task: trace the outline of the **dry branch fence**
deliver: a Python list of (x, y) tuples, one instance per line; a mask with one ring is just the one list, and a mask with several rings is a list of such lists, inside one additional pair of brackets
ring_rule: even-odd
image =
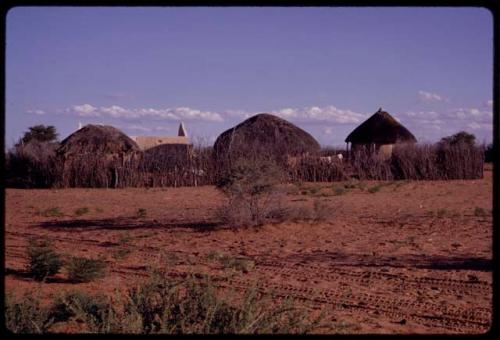
[[(33, 188), (38, 187), (56, 187), (60, 188), (75, 187), (169, 187), (214, 185), (231, 163), (231, 159), (227, 157), (223, 167), (217, 160), (222, 155), (215, 155), (212, 147), (196, 146), (188, 151), (184, 148), (172, 148), (168, 153), (150, 154), (143, 152), (127, 157), (94, 153), (83, 153), (73, 156), (72, 162), (65, 164), (50, 143), (18, 146), (6, 154), (6, 186), (11, 187)], [(289, 182), (329, 182), (346, 180), (353, 178), (364, 180), (441, 180), (482, 178), (485, 147), (462, 144), (452, 145), (437, 143), (438, 144), (395, 146), (391, 158), (385, 159), (368, 152), (360, 152), (340, 160), (334, 157), (328, 160), (321, 156), (326, 152), (296, 157), (292, 165), (280, 152), (279, 163), (287, 173)], [(248, 155), (247, 150), (239, 156)]]

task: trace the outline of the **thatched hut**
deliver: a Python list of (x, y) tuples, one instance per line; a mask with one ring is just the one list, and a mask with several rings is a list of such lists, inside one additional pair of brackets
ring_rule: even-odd
[(310, 134), (289, 122), (276, 116), (266, 113), (261, 113), (251, 117), (232, 128), (222, 133), (216, 140), (214, 144), (214, 156), (218, 168), (223, 168), (239, 157), (247, 157), (255, 155), (261, 155), (271, 157), (280, 164), (287, 161), (289, 156), (297, 156), (318, 153), (321, 147), (318, 143)]
[(125, 174), (133, 173), (141, 154), (139, 147), (133, 140), (119, 130), (111, 126), (101, 125), (91, 125), (89, 124), (78, 130), (62, 141), (60, 146), (57, 151), (58, 161), (62, 163), (62, 186), (67, 187), (122, 187), (131, 183), (125, 183), (124, 179), (130, 180), (130, 176), (125, 176)]
[(383, 111), (380, 109), (350, 133), (345, 140), (349, 147), (349, 143), (351, 143), (351, 153), (355, 154), (357, 150), (362, 150), (372, 152), (376, 152), (383, 157), (391, 157), (393, 146), (397, 143), (415, 143), (416, 139), (412, 133), (387, 112)]

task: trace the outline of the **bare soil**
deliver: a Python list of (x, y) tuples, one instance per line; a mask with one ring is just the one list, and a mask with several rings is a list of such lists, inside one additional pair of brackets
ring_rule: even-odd
[[(120, 189), (6, 190), (5, 246), (6, 289), (9, 293), (35, 289), (47, 298), (69, 289), (106, 292), (133, 285), (146, 278), (153, 268), (166, 268), (170, 275), (182, 275), (188, 273), (207, 273), (219, 278), (229, 268), (209, 255), (223, 254), (253, 265), (220, 281), (223, 287), (244, 288), (260, 282), (263, 290), (294, 298), (298, 304), (306, 304), (315, 309), (327, 309), (332, 332), (347, 333), (484, 333), (491, 325), (492, 297), (492, 172), (486, 168), (484, 180), (470, 180), (405, 182), (365, 182), (355, 188), (338, 190), (344, 183), (308, 183), (286, 186), (286, 199), (294, 208), (311, 207), (316, 199), (321, 201), (327, 208), (326, 220), (319, 222), (287, 222), (260, 227), (234, 230), (218, 223), (215, 210), (224, 203), (224, 197), (213, 187)], [(26, 245), (29, 237), (43, 235), (50, 238), (59, 252), (74, 255), (106, 258), (108, 265), (106, 277), (95, 282), (75, 284), (66, 280), (64, 271), (42, 285), (26, 277)], [(49, 216), (52, 208), (60, 211), (63, 216)], [(88, 212), (75, 213), (78, 208), (88, 208)]]

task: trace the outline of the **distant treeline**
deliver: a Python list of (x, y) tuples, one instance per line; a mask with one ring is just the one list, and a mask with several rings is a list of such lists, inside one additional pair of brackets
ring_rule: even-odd
[[(137, 187), (167, 187), (215, 185), (222, 172), (229, 171), (218, 164), (212, 147), (195, 146), (190, 149), (182, 148), (168, 148), (168, 152), (153, 154), (137, 154), (125, 157), (118, 155), (91, 153), (82, 153), (72, 157), (71, 163), (65, 162), (56, 151), (59, 144), (52, 138), (23, 138), (23, 139), (6, 153), (6, 187), (29, 188), (57, 188), (80, 187), (110, 188)], [(318, 154), (296, 157), (292, 163), (280, 156), (279, 163), (285, 173), (285, 177), (288, 182), (322, 182), (347, 180), (351, 178), (366, 180), (441, 180), (482, 178), (484, 161), (490, 161), (493, 154), (492, 146), (476, 145), (473, 136), (464, 133), (441, 139), (439, 143), (422, 145), (415, 144), (395, 145), (391, 157), (387, 158), (380, 157), (376, 154), (362, 150), (350, 155), (345, 154), (342, 160), (335, 156), (340, 150), (324, 149)]]

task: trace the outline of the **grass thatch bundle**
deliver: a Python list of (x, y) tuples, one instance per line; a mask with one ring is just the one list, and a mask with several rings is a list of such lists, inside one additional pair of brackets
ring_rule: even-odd
[(288, 156), (292, 156), (317, 153), (320, 149), (320, 144), (308, 133), (298, 127), (283, 119), (267, 113), (262, 113), (253, 116), (232, 128), (222, 133), (215, 142), (214, 147), (214, 156), (219, 169), (227, 168), (232, 162), (241, 157), (246, 157), (252, 154), (257, 154), (274, 158), (280, 164), (285, 164)]
[(137, 167), (141, 152), (137, 144), (126, 135), (119, 130), (111, 126), (95, 125), (86, 125), (86, 126), (72, 134), (61, 142), (61, 146), (57, 150), (58, 157), (63, 166), (61, 186), (66, 187), (119, 187), (131, 184), (125, 183), (120, 175), (125, 168), (128, 172), (132, 168)]
[(388, 113), (379, 109), (378, 111), (352, 131), (345, 140), (346, 142), (350, 142), (354, 144), (370, 144), (372, 143), (381, 144), (410, 143), (416, 142), (416, 139), (413, 134)]

